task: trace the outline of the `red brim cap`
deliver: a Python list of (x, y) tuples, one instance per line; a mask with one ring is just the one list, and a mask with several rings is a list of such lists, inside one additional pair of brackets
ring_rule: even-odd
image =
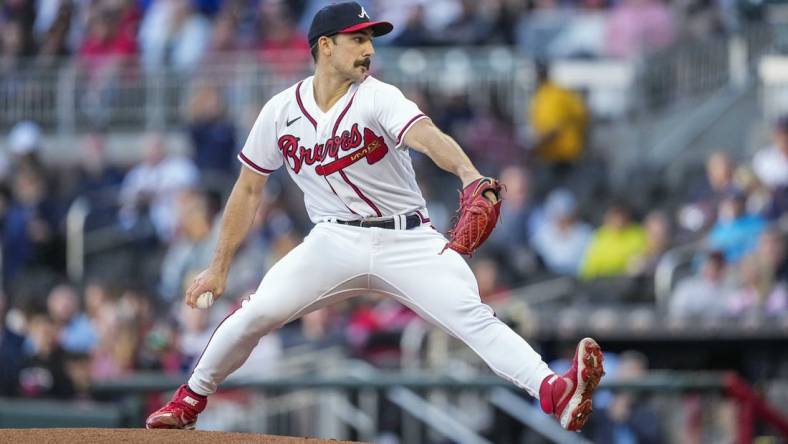
[(372, 28), (373, 36), (378, 37), (389, 33), (393, 30), (393, 26), (391, 23), (384, 21), (370, 21), (368, 22), (358, 23), (358, 24), (345, 28), (339, 31), (339, 33), (350, 33), (360, 31), (368, 28)]

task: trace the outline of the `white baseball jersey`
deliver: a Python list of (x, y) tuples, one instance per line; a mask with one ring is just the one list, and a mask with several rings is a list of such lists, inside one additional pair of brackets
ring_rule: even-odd
[(307, 212), (314, 223), (333, 218), (348, 220), (404, 214), (416, 211), (424, 213), (425, 203), (415, 179), (411, 160), (403, 141), (404, 135), (414, 123), (427, 117), (394, 86), (370, 77), (359, 83), (354, 83), (329, 111), (324, 113), (317, 105), (313, 93), (313, 77), (309, 77), (272, 98), (262, 109), (239, 156), (239, 160), (247, 167), (260, 174), (269, 174), (284, 164), (292, 178), (304, 193)]

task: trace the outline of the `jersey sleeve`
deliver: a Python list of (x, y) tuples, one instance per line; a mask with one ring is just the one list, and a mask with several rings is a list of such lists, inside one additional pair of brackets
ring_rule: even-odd
[(276, 124), (274, 110), (274, 106), (270, 100), (262, 109), (256, 120), (244, 145), (238, 156), (239, 161), (245, 166), (259, 174), (266, 175), (270, 174), (282, 166), (283, 160), (281, 155), (278, 149), (276, 137)]
[(396, 141), (395, 148), (399, 148), (402, 146), (406, 132), (411, 128), (413, 124), (422, 119), (428, 118), (418, 107), (414, 102), (406, 98), (402, 92), (394, 86), (380, 82), (376, 86), (374, 97), (374, 115), (380, 126), (387, 134), (391, 139)]

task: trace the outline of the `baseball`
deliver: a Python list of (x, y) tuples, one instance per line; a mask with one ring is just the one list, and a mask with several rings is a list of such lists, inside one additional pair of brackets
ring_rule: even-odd
[(202, 309), (207, 309), (213, 304), (214, 300), (214, 296), (212, 292), (206, 291), (198, 296), (195, 304), (197, 308)]

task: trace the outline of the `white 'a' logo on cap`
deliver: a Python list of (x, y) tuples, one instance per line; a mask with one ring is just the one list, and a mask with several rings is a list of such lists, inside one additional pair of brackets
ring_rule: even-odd
[(371, 20), (364, 8), (362, 5), (361, 9), (361, 13), (357, 16), (360, 18), (364, 18), (365, 17), (369, 20)]

